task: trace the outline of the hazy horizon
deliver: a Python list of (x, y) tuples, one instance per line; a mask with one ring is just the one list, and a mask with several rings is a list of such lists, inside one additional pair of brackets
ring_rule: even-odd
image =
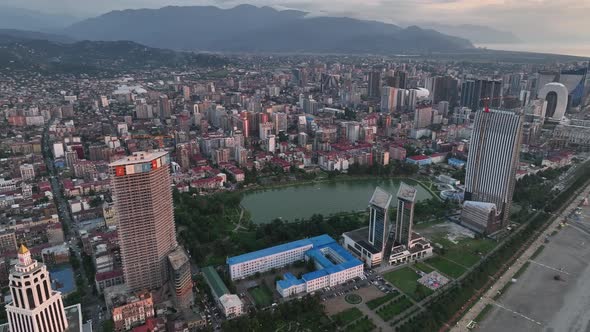
[(185, 6), (196, 6), (211, 5), (223, 8), (231, 8), (241, 4), (251, 4), (259, 7), (270, 6), (276, 9), (293, 9), (308, 12), (314, 16), (341, 16), (380, 21), (405, 26), (413, 25), (424, 26), (434, 24), (458, 26), (463, 24), (478, 25), (511, 33), (523, 42), (517, 43), (497, 43), (472, 40), (475, 45), (492, 49), (564, 54), (582, 56), (590, 56), (590, 38), (585, 32), (585, 13), (590, 12), (590, 2), (584, 3), (568, 0), (555, 0), (550, 2), (543, 0), (483, 0), (476, 3), (468, 0), (368, 0), (361, 6), (354, 0), (327, 0), (323, 1), (305, 0), (261, 0), (246, 2), (242, 0), (120, 0), (86, 1), (82, 5), (77, 0), (54, 0), (49, 4), (44, 0), (5, 0), (1, 6), (31, 10), (74, 18), (72, 21), (93, 17), (115, 10), (150, 8), (154, 9), (172, 5)]

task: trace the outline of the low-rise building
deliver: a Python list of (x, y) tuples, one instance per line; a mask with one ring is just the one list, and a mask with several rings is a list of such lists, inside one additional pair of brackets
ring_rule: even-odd
[(154, 306), (151, 292), (144, 292), (136, 295), (127, 297), (126, 302), (127, 303), (115, 305), (112, 310), (112, 317), (114, 324), (114, 329), (116, 332), (127, 331), (133, 328), (133, 327), (143, 325), (146, 321), (148, 319), (154, 316)]
[(204, 277), (212, 292), (212, 294), (218, 306), (226, 318), (230, 319), (241, 315), (244, 313), (243, 308), (243, 303), (237, 295), (231, 293), (225, 284), (224, 284), (216, 270), (213, 267), (209, 266), (202, 269), (201, 270)]

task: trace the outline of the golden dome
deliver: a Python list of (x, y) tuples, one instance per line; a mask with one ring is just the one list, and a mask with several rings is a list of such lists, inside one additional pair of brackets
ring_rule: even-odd
[(18, 254), (25, 254), (29, 252), (28, 248), (23, 244), (21, 244), (20, 248), (19, 246)]

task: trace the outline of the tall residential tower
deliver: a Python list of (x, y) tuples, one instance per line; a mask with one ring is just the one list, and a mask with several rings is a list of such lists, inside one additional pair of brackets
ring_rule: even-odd
[(118, 219), (118, 232), (125, 279), (129, 290), (134, 291), (159, 288), (168, 280), (168, 256), (177, 246), (173, 210), (173, 206), (169, 165), (169, 156), (167, 152), (140, 152), (110, 164), (111, 186)]

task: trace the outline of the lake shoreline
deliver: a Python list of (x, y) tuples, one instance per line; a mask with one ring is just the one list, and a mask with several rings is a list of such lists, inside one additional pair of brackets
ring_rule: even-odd
[(291, 222), (310, 218), (314, 214), (320, 214), (327, 216), (342, 213), (358, 213), (365, 209), (375, 187), (379, 186), (393, 194), (393, 201), (399, 187), (400, 182), (405, 182), (418, 188), (418, 200), (422, 200), (439, 197), (418, 179), (402, 177), (353, 176), (347, 177), (281, 184), (273, 186), (263, 186), (245, 189), (240, 193), (244, 194), (240, 203), (240, 207), (251, 215), (251, 220), (258, 225), (268, 223), (275, 219), (280, 219)]

